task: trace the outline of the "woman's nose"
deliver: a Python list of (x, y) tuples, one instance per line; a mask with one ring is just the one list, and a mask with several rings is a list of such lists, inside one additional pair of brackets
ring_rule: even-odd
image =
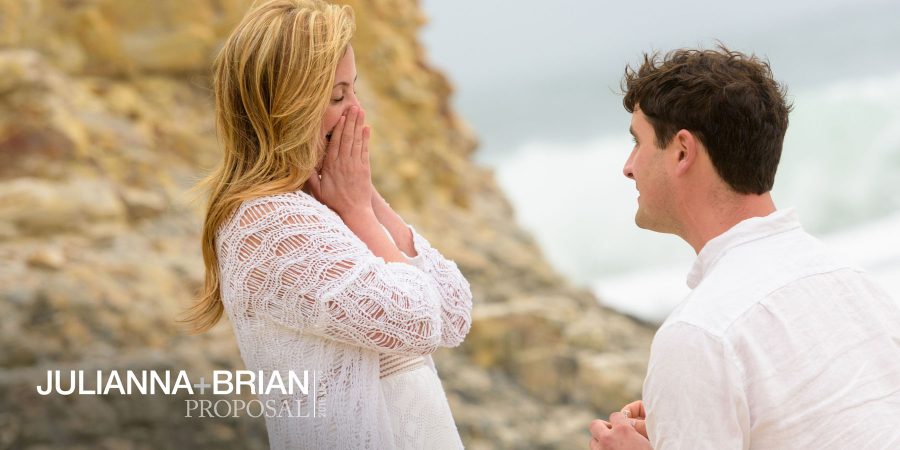
[(349, 112), (349, 108), (355, 106), (359, 109), (363, 109), (361, 103), (355, 93), (351, 94), (350, 95), (350, 99), (349, 105), (347, 109), (347, 112)]
[(347, 104), (346, 108), (342, 111), (342, 116), (348, 116), (350, 113), (351, 109), (355, 106), (358, 110), (362, 110), (363, 109), (361, 105), (358, 101), (354, 100), (353, 100)]

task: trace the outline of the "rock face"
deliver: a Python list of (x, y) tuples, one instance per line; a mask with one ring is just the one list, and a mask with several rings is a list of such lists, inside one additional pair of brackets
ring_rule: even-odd
[[(200, 375), (243, 366), (227, 319), (205, 335), (190, 336), (176, 320), (203, 281), (199, 239), (203, 199), (192, 199), (186, 192), (218, 159), (209, 68), (219, 45), (250, 4), (240, 0), (92, 0), (0, 0), (0, 316), (0, 448), (268, 448), (262, 418), (185, 418), (185, 396), (39, 396), (35, 387), (45, 382), (47, 370), (185, 370)], [(424, 19), (414, 0), (354, 0), (359, 29), (354, 41), (360, 74), (358, 87), (373, 127), (372, 155), (376, 185), (401, 214), (462, 268), (472, 284), (476, 304), (472, 331), (460, 349), (443, 349), (434, 356), (467, 448), (581, 448), (587, 443), (587, 422), (639, 396), (652, 329), (598, 305), (592, 295), (571, 286), (548, 265), (531, 238), (514, 223), (512, 211), (488, 171), (471, 163), (476, 140), (450, 107), (451, 84), (430, 66), (416, 35)]]

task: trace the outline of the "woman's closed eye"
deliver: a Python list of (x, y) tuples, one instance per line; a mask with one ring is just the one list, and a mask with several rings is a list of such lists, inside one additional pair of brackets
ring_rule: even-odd
[[(348, 95), (348, 90), (354, 95), (356, 95), (355, 85), (350, 85), (346, 83), (340, 83), (344, 86), (339, 90), (336, 89), (333, 93), (335, 96), (331, 100), (331, 104), (337, 104), (345, 100), (347, 93)], [(337, 95), (339, 92), (341, 96), (337, 97)]]

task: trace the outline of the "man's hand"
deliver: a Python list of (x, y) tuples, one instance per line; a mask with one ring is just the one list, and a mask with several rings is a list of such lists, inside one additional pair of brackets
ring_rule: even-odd
[(629, 419), (621, 412), (615, 412), (610, 417), (610, 422), (599, 420), (594, 420), (590, 426), (590, 431), (592, 436), (589, 449), (594, 450), (652, 450), (650, 442), (633, 427), (630, 421), (635, 419)]
[(646, 438), (648, 438), (646, 427), (646, 413), (641, 400), (637, 400), (623, 407), (621, 411), (625, 416), (626, 418), (630, 420), (636, 430), (637, 431)]

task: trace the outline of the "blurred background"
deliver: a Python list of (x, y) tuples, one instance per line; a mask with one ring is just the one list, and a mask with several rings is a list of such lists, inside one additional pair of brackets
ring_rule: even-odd
[(500, 186), (513, 203), (519, 223), (534, 234), (550, 261), (573, 281), (596, 292), (608, 304), (651, 321), (661, 321), (687, 291), (684, 279), (695, 255), (679, 238), (648, 233), (633, 226), (636, 192), (631, 181), (622, 176), (622, 167), (633, 145), (627, 132), (630, 116), (622, 106), (619, 84), (626, 64), (639, 64), (643, 52), (666, 51), (681, 47), (712, 47), (719, 41), (733, 49), (767, 58), (777, 79), (787, 87), (793, 111), (773, 194), (779, 207), (796, 207), (806, 228), (857, 261), (900, 298), (900, 169), (900, 2), (885, 0), (763, 1), (747, 3), (697, 1), (621, 3), (562, 0), (551, 4), (535, 0), (482, 2), (425, 0), (422, 5), (430, 20), (421, 35), (431, 58), (458, 88), (453, 103), (474, 128), (481, 144), (475, 158), (495, 171)]
[[(0, 0), (0, 449), (267, 449), (264, 420), (243, 415), (209, 418), (186, 418), (187, 400), (232, 400), (231, 396), (181, 392), (177, 395), (37, 395), (37, 386), (46, 383), (48, 371), (187, 371), (193, 383), (215, 370), (244, 369), (228, 319), (204, 334), (193, 336), (177, 321), (204, 281), (199, 242), (205, 202), (187, 192), (222, 157), (215, 134), (210, 68), (219, 47), (252, 3), (248, 0)], [(574, 448), (588, 442), (587, 424), (639, 396), (653, 326), (600, 305), (591, 291), (575, 286), (547, 262), (531, 235), (516, 223), (511, 205), (490, 171), (476, 161), (477, 139), (451, 102), (452, 85), (441, 71), (435, 70), (419, 36), (427, 16), (415, 0), (348, 0), (357, 16), (357, 32), (353, 40), (359, 73), (357, 90), (373, 129), (371, 148), (374, 183), (403, 217), (460, 267), (471, 284), (475, 302), (472, 329), (461, 347), (440, 350), (434, 355), (457, 425), (468, 448)], [(92, 390), (94, 377), (88, 376), (85, 387)]]

